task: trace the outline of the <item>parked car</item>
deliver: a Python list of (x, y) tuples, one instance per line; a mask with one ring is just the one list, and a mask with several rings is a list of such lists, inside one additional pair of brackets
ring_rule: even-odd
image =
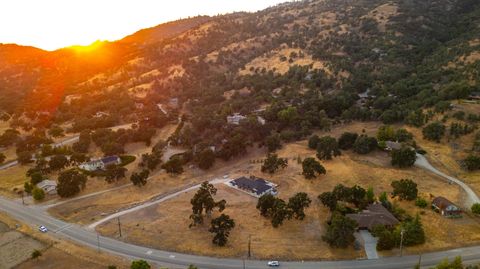
[(49, 232), (48, 231), (48, 229), (44, 226), (43, 225), (39, 227), (39, 231), (43, 233)]
[(266, 264), (270, 267), (279, 267), (280, 265), (279, 261), (270, 261)]

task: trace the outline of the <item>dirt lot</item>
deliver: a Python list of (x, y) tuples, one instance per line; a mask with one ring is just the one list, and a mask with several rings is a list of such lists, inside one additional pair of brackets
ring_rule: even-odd
[[(82, 247), (72, 243), (67, 240), (57, 241), (48, 235), (39, 232), (11, 218), (4, 214), (0, 213), (0, 268), (29, 268), (48, 269), (81, 268), (91, 268), (96, 269), (105, 268), (109, 265), (115, 265), (119, 268), (129, 268), (129, 261), (119, 257), (109, 255), (103, 252), (99, 253), (93, 249)], [(34, 248), (42, 251), (42, 256), (38, 259), (34, 261), (29, 259)], [(13, 238), (17, 238), (15, 244), (7, 243), (7, 239), (11, 241)], [(13, 230), (16, 224), (20, 224), (20, 228)], [(7, 230), (8, 235), (4, 235)], [(16, 262), (11, 262), (16, 258)]]
[(36, 249), (41, 250), (47, 246), (41, 242), (36, 240), (29, 236), (25, 234), (15, 230), (5, 223), (0, 221), (0, 268), (10, 268), (15, 266), (30, 258), (31, 253)]
[[(242, 257), (246, 255), (249, 235), (251, 237), (252, 251), (254, 258), (308, 259), (338, 259), (363, 257), (363, 251), (330, 249), (321, 239), (324, 229), (324, 224), (329, 216), (329, 211), (319, 204), (316, 198), (322, 192), (331, 190), (336, 184), (342, 183), (350, 186), (358, 184), (366, 188), (372, 186), (377, 194), (384, 191), (391, 191), (390, 185), (391, 181), (409, 177), (418, 183), (420, 192), (430, 195), (442, 195), (455, 202), (460, 202), (462, 195), (459, 189), (417, 168), (400, 170), (390, 167), (387, 153), (377, 152), (366, 156), (362, 156), (349, 152), (338, 158), (323, 163), (328, 174), (312, 181), (306, 180), (301, 175), (301, 166), (292, 158), (314, 156), (315, 152), (307, 148), (306, 141), (290, 144), (279, 151), (279, 156), (290, 158), (288, 168), (272, 176), (260, 174), (260, 163), (244, 163), (230, 175), (252, 174), (264, 177), (278, 184), (279, 196), (285, 200), (297, 192), (307, 192), (313, 201), (312, 205), (307, 211), (307, 218), (303, 221), (288, 221), (278, 229), (272, 228), (268, 220), (261, 217), (256, 209), (256, 199), (248, 195), (222, 185), (218, 186), (218, 199), (226, 199), (228, 205), (225, 213), (235, 219), (237, 224), (230, 237), (229, 245), (223, 249), (211, 245), (212, 236), (208, 231), (208, 225), (192, 229), (188, 229), (190, 209), (189, 199), (193, 196), (193, 192), (183, 194), (172, 200), (122, 217), (123, 240), (168, 250), (207, 255)], [(463, 236), (462, 240), (451, 240), (450, 235), (442, 232), (441, 228), (446, 220), (435, 214), (426, 214), (425, 223), (438, 223), (438, 228), (429, 229), (429, 237), (434, 238), (427, 249), (436, 249), (461, 244), (463, 239), (478, 240), (477, 236), (468, 236), (469, 233), (476, 233), (478, 229), (470, 218), (465, 218), (459, 221), (450, 223), (449, 227), (458, 231), (459, 237)], [(103, 234), (114, 237), (118, 236), (116, 222), (111, 222), (97, 228)], [(367, 132), (375, 126), (363, 126)], [(263, 155), (252, 156), (250, 160), (255, 160)], [(334, 134), (342, 130), (332, 130)], [(466, 221), (470, 225), (463, 225)]]

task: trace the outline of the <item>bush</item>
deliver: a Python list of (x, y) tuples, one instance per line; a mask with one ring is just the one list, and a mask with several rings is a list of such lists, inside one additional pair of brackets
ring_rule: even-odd
[(444, 136), (446, 127), (441, 123), (439, 122), (435, 122), (428, 125), (422, 130), (423, 136), (425, 139), (437, 142), (437, 143), (440, 142), (441, 138)]
[(476, 214), (480, 214), (480, 204), (478, 203), (476, 203), (472, 205), (471, 209), (472, 213)]
[(43, 200), (45, 197), (45, 193), (43, 189), (38, 188), (34, 187), (36, 188), (33, 188), (32, 193), (33, 198), (37, 201)]
[(31, 258), (33, 259), (37, 259), (38, 257), (42, 256), (42, 253), (38, 250), (34, 250), (31, 254)]
[(418, 207), (422, 208), (426, 208), (428, 206), (428, 202), (425, 199), (418, 197), (415, 202), (415, 205)]
[(123, 155), (119, 157), (121, 161), (121, 166), (125, 166), (135, 161), (136, 159), (136, 157), (131, 155)]
[(463, 161), (464, 163), (464, 165), (467, 170), (472, 171), (480, 169), (480, 156), (470, 155)]
[(136, 260), (131, 263), (131, 267), (129, 268), (134, 269), (149, 269), (152, 267), (144, 260)]
[(392, 166), (396, 166), (400, 168), (404, 168), (413, 166), (416, 160), (416, 152), (412, 149), (408, 147), (401, 147), (403, 148), (396, 150), (395, 148), (391, 153), (391, 162)]

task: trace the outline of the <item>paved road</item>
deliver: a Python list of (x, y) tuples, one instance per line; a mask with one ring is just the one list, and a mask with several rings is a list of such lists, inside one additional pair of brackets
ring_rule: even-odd
[[(201, 183), (193, 186), (190, 186), (170, 194), (159, 196), (159, 198), (145, 203), (142, 203), (134, 207), (127, 209), (121, 211), (108, 216), (93, 223), (87, 226), (88, 229), (93, 230), (99, 225), (108, 221), (114, 219), (123, 215), (127, 214), (158, 204), (176, 197), (186, 192), (197, 189), (201, 186)], [(218, 184), (227, 182), (232, 179), (216, 179), (209, 182), (212, 184)]]
[(467, 196), (467, 200), (466, 205), (468, 209), (475, 203), (480, 203), (480, 199), (479, 198), (473, 190), (466, 184), (460, 180), (456, 178), (447, 175), (433, 167), (423, 155), (419, 154), (417, 154), (417, 158), (415, 164), (415, 165), (419, 167), (427, 170), (452, 182), (456, 183), (458, 185), (466, 192)]
[[(257, 269), (262, 269), (267, 268), (265, 261), (251, 260), (247, 260), (244, 267), (243, 260), (235, 259), (220, 259), (216, 258), (183, 254), (157, 250), (126, 243), (110, 238), (99, 236), (97, 242), (97, 233), (88, 230), (76, 225), (67, 223), (56, 219), (48, 215), (42, 210), (33, 206), (23, 206), (19, 203), (0, 197), (0, 211), (7, 213), (16, 219), (30, 225), (34, 228), (44, 224), (49, 230), (52, 236), (62, 238), (67, 238), (84, 245), (96, 249), (99, 242), (101, 251), (106, 251), (110, 253), (123, 256), (130, 259), (144, 259), (162, 266), (172, 268), (185, 268), (190, 264), (196, 264), (199, 268), (210, 269), (240, 269), (244, 268)], [(418, 262), (419, 256), (415, 256), (393, 257), (383, 258), (376, 260), (359, 260), (337, 261), (311, 262), (281, 262), (281, 268), (310, 269), (381, 269), (411, 269)], [(460, 254), (465, 262), (480, 262), (480, 246), (425, 254), (422, 257), (422, 266), (432, 266), (446, 258), (452, 259)]]

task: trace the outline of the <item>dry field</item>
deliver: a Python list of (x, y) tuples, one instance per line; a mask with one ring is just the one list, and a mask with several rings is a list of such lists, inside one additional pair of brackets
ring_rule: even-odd
[[(93, 222), (99, 219), (104, 215), (112, 213), (127, 206), (148, 200), (158, 195), (181, 189), (188, 186), (228, 174), (234, 171), (240, 173), (248, 169), (248, 165), (249, 157), (257, 157), (264, 156), (259, 149), (253, 149), (245, 159), (239, 160), (232, 160), (228, 162), (217, 161), (214, 167), (208, 171), (204, 171), (197, 169), (192, 169), (185, 167), (185, 171), (182, 175), (174, 176), (168, 174), (163, 171), (155, 174), (149, 181), (145, 187), (141, 188), (134, 186), (130, 186), (120, 190), (110, 192), (69, 203), (62, 204), (56, 207), (51, 208), (49, 212), (53, 215), (70, 222), (75, 222), (85, 224)], [(117, 184), (125, 184), (129, 180), (125, 179)], [(92, 189), (88, 185), (92, 183), (87, 184), (87, 190)], [(94, 180), (103, 182), (102, 178)], [(93, 180), (89, 178), (89, 182)]]
[[(21, 224), (20, 228), (15, 231), (13, 229), (19, 222), (1, 213), (0, 214), (0, 268), (28, 268), (48, 269), (57, 268), (91, 268), (96, 269), (105, 268), (109, 265), (115, 265), (119, 268), (128, 268), (129, 262), (125, 259), (107, 254), (103, 252), (99, 253), (92, 249), (79, 246), (67, 240), (57, 241), (49, 236), (27, 226), (28, 225)], [(31, 260), (30, 255), (34, 249), (41, 250), (42, 256), (36, 260)], [(13, 233), (20, 234), (14, 243), (7, 244), (6, 239), (16, 238), (11, 236)], [(4, 236), (5, 230), (9, 230), (8, 236)], [(16, 259), (16, 263), (9, 263)]]
[[(307, 259), (338, 259), (363, 257), (363, 251), (330, 249), (320, 238), (324, 231), (324, 224), (330, 214), (315, 198), (322, 192), (331, 190), (334, 186), (340, 183), (350, 186), (358, 184), (366, 188), (372, 186), (376, 194), (385, 191), (391, 191), (390, 184), (392, 180), (411, 178), (418, 184), (420, 192), (427, 196), (442, 195), (459, 204), (463, 195), (458, 187), (449, 184), (422, 170), (415, 168), (400, 170), (390, 167), (387, 153), (377, 152), (364, 157), (349, 152), (331, 161), (323, 162), (328, 174), (312, 181), (306, 180), (301, 175), (301, 166), (292, 158), (314, 156), (315, 152), (308, 149), (305, 141), (288, 145), (278, 152), (280, 156), (289, 158), (289, 167), (272, 176), (261, 174), (259, 164), (245, 163), (230, 175), (252, 174), (264, 177), (278, 184), (279, 196), (284, 200), (298, 192), (307, 192), (313, 201), (312, 205), (307, 211), (307, 218), (303, 221), (286, 221), (283, 226), (276, 229), (272, 228), (268, 220), (260, 216), (255, 207), (257, 199), (223, 185), (219, 185), (217, 199), (227, 199), (226, 213), (236, 220), (237, 226), (232, 232), (228, 246), (224, 248), (214, 247), (211, 242), (212, 236), (208, 231), (208, 225), (189, 229), (190, 200), (194, 192), (186, 193), (164, 203), (141, 210), (122, 217), (123, 240), (135, 243), (168, 250), (206, 255), (244, 257), (247, 251), (248, 239), (251, 236), (252, 252), (255, 258)], [(431, 243), (426, 250), (437, 249), (460, 244), (466, 240), (480, 240), (475, 236), (467, 236), (471, 233), (477, 233), (478, 229), (473, 220), (468, 217), (457, 221), (446, 220), (433, 212), (425, 215), (425, 223), (438, 223), (439, 226), (429, 230), (428, 235)], [(97, 228), (103, 235), (118, 237), (116, 222), (112, 221)], [(447, 224), (452, 230), (456, 229), (460, 240), (451, 240), (450, 233), (445, 233), (440, 229)], [(373, 124), (362, 126), (355, 124), (347, 130), (366, 129), (367, 133), (375, 129)], [(411, 214), (415, 214), (413, 206), (405, 205)], [(334, 134), (343, 132), (342, 128), (332, 130)]]
[(0, 192), (2, 195), (6, 195), (11, 197), (16, 196), (14, 189), (23, 189), (23, 185), (26, 180), (26, 173), (30, 166), (22, 166), (18, 165), (4, 170), (0, 170)]
[[(253, 60), (249, 63), (245, 65), (245, 69), (240, 71), (240, 75), (253, 74), (251, 73), (255, 73), (249, 70), (253, 67), (255, 69), (259, 68), (260, 70), (264, 68), (268, 71), (269, 70), (275, 70), (275, 72), (280, 74), (284, 74), (288, 72), (289, 68), (295, 65), (305, 66), (312, 64), (314, 69), (324, 70), (327, 74), (331, 74), (330, 70), (326, 63), (319, 61), (313, 60), (311, 55), (304, 51), (300, 49), (282, 48), (282, 49), (273, 51), (263, 56), (258, 57)], [(292, 51), (298, 54), (303, 53), (304, 57), (295, 57), (291, 63), (288, 60)], [(288, 59), (282, 62), (279, 58), (284, 56)]]
[[(434, 167), (449, 175), (453, 176), (463, 181), (473, 188), (473, 190), (480, 194), (480, 171), (468, 172), (461, 167), (460, 162), (462, 160), (469, 155), (474, 141), (475, 134), (479, 132), (478, 129), (472, 133), (456, 139), (446, 137), (442, 139), (441, 143), (425, 140), (423, 137), (421, 128), (408, 127), (406, 127), (412, 134), (413, 132), (416, 143), (428, 152), (426, 156)], [(476, 104), (456, 104), (457, 107), (454, 111), (460, 110), (469, 113), (480, 114), (480, 105)], [(454, 120), (450, 119), (444, 124), (448, 127)]]

